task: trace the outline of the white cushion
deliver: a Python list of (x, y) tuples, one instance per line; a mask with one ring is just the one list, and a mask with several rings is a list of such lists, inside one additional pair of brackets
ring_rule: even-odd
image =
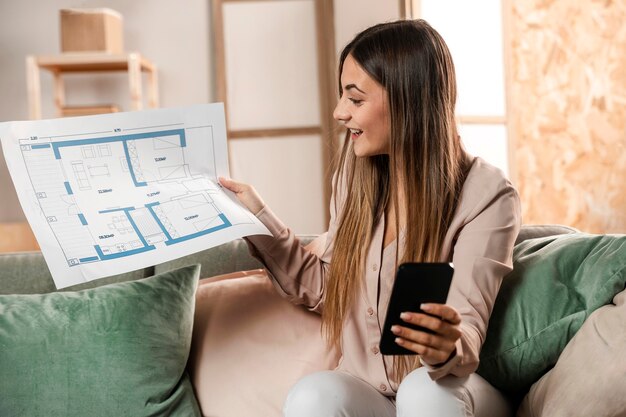
[(293, 305), (278, 295), (264, 270), (254, 270), (215, 277), (201, 281), (196, 297), (196, 311), (189, 368), (196, 393), (203, 415), (214, 417), (224, 417), (281, 416), (283, 403), (289, 390), (298, 379), (312, 372), (336, 368), (339, 357), (338, 352), (328, 349), (320, 333), (321, 317), (299, 306)]

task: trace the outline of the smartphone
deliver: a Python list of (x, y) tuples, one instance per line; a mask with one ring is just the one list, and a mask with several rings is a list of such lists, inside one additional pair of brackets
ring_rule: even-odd
[(434, 333), (428, 329), (405, 322), (400, 317), (401, 312), (419, 312), (427, 314), (420, 309), (421, 303), (432, 303), (445, 304), (451, 283), (454, 270), (452, 263), (403, 263), (398, 268), (388, 307), (380, 343), (380, 352), (384, 355), (413, 355), (417, 354), (395, 343), (396, 335), (391, 332), (392, 325), (399, 325), (430, 333)]

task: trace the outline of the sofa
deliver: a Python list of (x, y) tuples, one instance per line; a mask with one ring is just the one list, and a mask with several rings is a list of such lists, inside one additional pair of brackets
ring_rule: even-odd
[[(280, 408), (291, 385), (304, 374), (335, 367), (340, 356), (320, 337), (320, 317), (279, 297), (261, 264), (250, 256), (245, 241), (236, 240), (220, 246), (148, 268), (71, 287), (57, 293), (41, 252), (0, 254), (0, 416), (25, 415), (201, 415), (214, 417), (281, 416)], [(626, 362), (622, 353), (626, 348), (626, 235), (591, 235), (560, 225), (524, 225), (516, 242), (513, 273), (505, 279), (492, 316), (478, 372), (509, 396), (518, 416), (626, 416)], [(315, 236), (299, 236), (308, 245)]]

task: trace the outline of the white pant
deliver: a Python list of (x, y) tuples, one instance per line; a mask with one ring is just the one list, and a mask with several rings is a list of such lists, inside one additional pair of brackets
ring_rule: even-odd
[(285, 417), (470, 417), (507, 417), (512, 416), (510, 405), (501, 393), (478, 375), (474, 374), (463, 378), (448, 376), (435, 381), (431, 380), (425, 368), (419, 368), (408, 375), (401, 383), (397, 393), (395, 406), (390, 397), (385, 397), (369, 384), (355, 377), (339, 371), (325, 371), (312, 374), (299, 380), (290, 391), (286, 400), (283, 411)]

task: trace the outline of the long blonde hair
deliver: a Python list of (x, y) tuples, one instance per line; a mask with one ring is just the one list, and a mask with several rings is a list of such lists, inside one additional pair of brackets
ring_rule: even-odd
[[(396, 262), (435, 262), (440, 260), (443, 241), (453, 216), (468, 169), (469, 159), (461, 144), (455, 121), (456, 84), (454, 66), (448, 48), (439, 34), (423, 19), (380, 24), (367, 29), (356, 36), (344, 49), (340, 57), (339, 78), (346, 58), (350, 54), (364, 70), (387, 91), (390, 120), (390, 154), (356, 158), (346, 133), (333, 188), (336, 196), (339, 186), (347, 190), (335, 240), (322, 317), (324, 335), (330, 344), (339, 347), (343, 323), (363, 281), (365, 261), (374, 228), (391, 206), (399, 213), (398, 192), (392, 192), (392, 187), (402, 187), (406, 217), (404, 246), (398, 249)], [(394, 360), (397, 379), (401, 378), (419, 365), (415, 359)], [(396, 232), (401, 229), (396, 215)], [(343, 93), (339, 80), (339, 95)]]

